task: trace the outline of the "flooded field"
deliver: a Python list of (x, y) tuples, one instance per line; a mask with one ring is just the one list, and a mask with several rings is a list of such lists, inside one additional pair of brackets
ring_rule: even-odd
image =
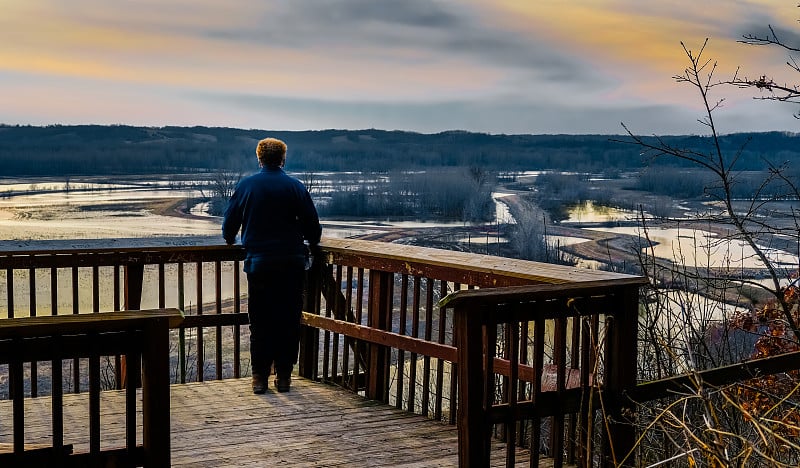
[(219, 233), (219, 223), (210, 219), (199, 219), (176, 216), (168, 211), (177, 204), (200, 196), (199, 191), (173, 188), (162, 179), (141, 179), (134, 181), (97, 182), (94, 178), (81, 181), (71, 181), (67, 188), (64, 181), (28, 181), (10, 180), (0, 184), (0, 236), (5, 239), (22, 239), (26, 240), (49, 239), (126, 238), (163, 236), (212, 235)]
[[(95, 179), (70, 181), (68, 188), (63, 180), (29, 180), (11, 179), (0, 182), (0, 238), (15, 240), (117, 238), (130, 238), (176, 236), (220, 235), (221, 218), (208, 215), (208, 203), (202, 200), (206, 194), (200, 189), (187, 187), (203, 183), (183, 175), (176, 181), (167, 181), (162, 178), (142, 178), (101, 182)], [(462, 227), (463, 222), (351, 220), (324, 219), (324, 236), (345, 237), (366, 234), (389, 228), (404, 229)], [(335, 187), (342, 189), (331, 174), (315, 174), (311, 195), (321, 199)], [(497, 217), (500, 222), (507, 222), (511, 218), (504, 204), (496, 202)], [(353, 174), (344, 174), (345, 180), (354, 183), (364, 181)], [(294, 174), (302, 180), (302, 174)]]
[[(11, 240), (132, 238), (190, 236), (220, 236), (221, 219), (208, 214), (202, 186), (204, 182), (197, 175), (147, 176), (117, 178), (45, 179), (0, 179), (0, 238)], [(656, 257), (680, 262), (688, 266), (709, 267), (764, 268), (751, 249), (739, 241), (732, 241), (708, 231), (683, 229), (649, 228), (647, 234), (654, 245), (652, 251)], [(430, 228), (444, 230), (464, 228), (467, 224), (457, 221), (403, 221), (323, 219), (324, 235), (330, 237), (369, 236), (389, 231), (406, 232)], [(627, 236), (634, 240), (644, 236), (641, 228), (629, 225), (637, 219), (634, 212), (607, 207), (588, 202), (572, 209), (568, 220), (560, 225), (604, 223), (602, 227), (582, 228), (583, 233), (592, 230)], [(495, 204), (495, 219), (487, 224), (487, 232), (473, 237), (451, 236), (453, 242), (488, 244), (505, 243), (507, 239), (499, 234), (489, 234), (488, 227), (515, 224), (505, 201), (514, 196), (513, 192), (501, 188), (491, 194)], [(312, 175), (294, 174), (310, 185), (315, 198), (323, 198), (335, 187), (363, 182), (364, 177), (357, 173), (336, 174), (324, 173)], [(766, 247), (771, 259), (781, 268), (796, 268), (799, 260), (796, 254)], [(550, 244), (565, 247), (591, 241), (591, 235), (581, 239), (580, 230), (573, 230), (577, 235), (549, 236)], [(591, 267), (600, 266), (590, 258), (584, 258), (582, 264)], [(637, 242), (630, 242), (630, 248), (635, 250)], [(618, 222), (629, 226), (613, 226)]]
[[(755, 255), (755, 251), (743, 241), (724, 238), (715, 233), (697, 229), (663, 228), (656, 227), (648, 228), (646, 232), (640, 227), (620, 227), (588, 228), (590, 229), (633, 236), (643, 240), (636, 244), (646, 249), (656, 257), (670, 260), (689, 267), (746, 269), (761, 269), (765, 267), (762, 261)], [(799, 260), (797, 255), (764, 246), (760, 246), (774, 266), (787, 269), (796, 268)], [(652, 248), (648, 246), (645, 237), (651, 241)]]

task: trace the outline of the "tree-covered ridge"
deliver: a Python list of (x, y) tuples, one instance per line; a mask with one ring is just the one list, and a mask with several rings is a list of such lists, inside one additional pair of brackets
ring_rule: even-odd
[[(266, 135), (286, 140), (291, 152), (287, 165), (291, 171), (373, 171), (415, 169), (430, 167), (479, 167), (491, 171), (548, 170), (599, 172), (640, 168), (647, 163), (641, 156), (639, 147), (619, 142), (627, 138), (616, 135), (497, 135), (459, 131), (425, 134), (401, 131), (367, 130), (278, 131), (201, 127), (151, 127), (83, 125), (75, 126), (54, 125), (45, 127), (0, 125), (0, 176), (32, 175), (156, 173), (168, 171), (201, 171), (219, 169), (248, 169), (255, 166), (254, 144)], [(778, 163), (800, 157), (800, 137), (796, 134), (771, 132), (726, 135), (720, 140), (726, 151), (737, 152), (743, 147), (738, 164), (741, 170), (765, 169), (765, 159)], [(672, 146), (701, 151), (711, 151), (711, 139), (699, 136), (669, 136), (660, 138)]]

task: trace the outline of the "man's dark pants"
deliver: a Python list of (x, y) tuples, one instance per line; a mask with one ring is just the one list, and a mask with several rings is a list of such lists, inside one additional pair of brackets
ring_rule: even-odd
[(304, 271), (303, 260), (293, 260), (272, 262), (267, 270), (248, 273), (248, 309), (250, 324), (251, 364), (253, 374), (269, 375), (271, 366), (274, 360), (276, 374), (280, 377), (288, 377), (297, 359), (299, 346), (300, 321), (302, 308)]

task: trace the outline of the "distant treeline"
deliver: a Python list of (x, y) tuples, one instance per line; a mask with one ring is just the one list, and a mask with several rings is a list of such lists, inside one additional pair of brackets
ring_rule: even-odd
[[(286, 168), (292, 171), (377, 171), (422, 169), (433, 167), (475, 167), (490, 171), (546, 170), (602, 173), (634, 169), (653, 164), (681, 165), (681, 161), (673, 159), (653, 160), (643, 158), (640, 147), (616, 141), (627, 137), (608, 135), (497, 135), (456, 131), (428, 134), (398, 131), (368, 130), (278, 131), (196, 127), (148, 127), (87, 125), (83, 126), (54, 125), (45, 127), (0, 125), (0, 176), (45, 175), (85, 175), (163, 173), (172, 171), (247, 170), (256, 168), (254, 152), (255, 144), (262, 137), (273, 136), (285, 140), (291, 149)], [(732, 156), (741, 151), (737, 164), (739, 170), (760, 170), (766, 167), (765, 159), (777, 164), (798, 159), (800, 155), (800, 137), (795, 134), (771, 132), (727, 135), (722, 138), (723, 150)], [(705, 153), (710, 152), (712, 143), (708, 138), (697, 136), (668, 136), (661, 139), (673, 146)]]

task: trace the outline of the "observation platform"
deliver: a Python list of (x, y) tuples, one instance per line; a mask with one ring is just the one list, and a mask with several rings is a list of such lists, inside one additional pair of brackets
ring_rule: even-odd
[[(415, 415), (362, 397), (339, 387), (315, 382), (294, 376), (290, 393), (278, 393), (273, 390), (263, 395), (253, 395), (248, 378), (171, 385), (171, 466), (212, 467), (253, 467), (276, 466), (318, 467), (351, 466), (443, 467), (458, 466), (458, 436), (456, 427)], [(74, 452), (89, 452), (88, 393), (64, 395), (65, 444), (72, 444)], [(105, 450), (125, 439), (125, 391), (102, 391), (101, 396), (101, 447)], [(26, 445), (50, 445), (50, 397), (41, 397), (25, 400)], [(11, 442), (9, 418), (0, 418), (0, 451)], [(504, 466), (505, 445), (497, 442), (493, 447), (492, 466)], [(0, 416), (11, 414), (11, 401), (0, 401)], [(141, 410), (138, 430), (141, 438)], [(526, 460), (517, 466), (529, 466)]]

